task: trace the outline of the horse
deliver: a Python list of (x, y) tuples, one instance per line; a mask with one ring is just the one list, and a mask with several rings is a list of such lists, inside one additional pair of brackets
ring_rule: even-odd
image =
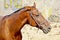
[(36, 6), (35, 2), (33, 6), (26, 6), (16, 11), (11, 14), (4, 16), (0, 21), (0, 40), (22, 40), (22, 37), (21, 30), (25, 24), (29, 24), (33, 27), (35, 27), (42, 30), (44, 32), (42, 33), (48, 34), (46, 33), (50, 32), (51, 28), (50, 24), (42, 15), (38, 10), (36, 7)]

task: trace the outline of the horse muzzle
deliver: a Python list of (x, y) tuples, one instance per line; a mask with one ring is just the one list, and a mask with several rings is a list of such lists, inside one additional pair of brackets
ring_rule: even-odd
[(46, 34), (51, 31), (51, 27), (46, 27), (48, 28), (43, 28), (42, 31)]

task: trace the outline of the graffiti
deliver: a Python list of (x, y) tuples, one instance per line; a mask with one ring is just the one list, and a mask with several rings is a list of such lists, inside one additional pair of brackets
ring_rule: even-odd
[(48, 17), (48, 20), (51, 22), (60, 22), (60, 17), (55, 15), (52, 15)]
[(4, 0), (4, 8), (6, 8), (6, 9), (13, 6), (17, 8), (21, 8), (22, 4), (22, 0)]

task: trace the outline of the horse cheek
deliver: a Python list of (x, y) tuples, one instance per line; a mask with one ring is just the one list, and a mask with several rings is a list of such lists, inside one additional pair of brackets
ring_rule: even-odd
[(36, 25), (35, 21), (31, 18), (30, 19), (30, 25), (35, 27)]

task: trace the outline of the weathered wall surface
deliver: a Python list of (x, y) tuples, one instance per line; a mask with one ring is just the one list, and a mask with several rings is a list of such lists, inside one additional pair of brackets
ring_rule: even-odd
[(41, 30), (38, 30), (38, 29), (27, 24), (26, 24), (22, 30), (23, 40), (60, 40), (60, 23), (51, 23), (52, 28), (50, 32), (48, 34), (44, 34)]
[(28, 5), (31, 6), (32, 6), (35, 1), (37, 8), (42, 14), (46, 19), (49, 19), (47, 20), (51, 22), (52, 29), (51, 32), (47, 33), (49, 34), (45, 34), (40, 30), (39, 30), (36, 28), (34, 28), (29, 25), (25, 25), (23, 29), (22, 28), (21, 32), (22, 30), (23, 40), (60, 40), (60, 0), (17, 0), (19, 1), (15, 0), (0, 0), (0, 16), (2, 16), (10, 14), (18, 9)]

